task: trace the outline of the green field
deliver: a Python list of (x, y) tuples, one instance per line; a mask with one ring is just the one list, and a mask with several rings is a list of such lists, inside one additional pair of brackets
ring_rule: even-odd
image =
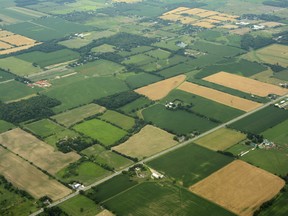
[(17, 58), (21, 59), (28, 62), (35, 63), (41, 67), (41, 68), (45, 68), (44, 67), (69, 61), (78, 59), (80, 55), (76, 52), (67, 49), (63, 49), (57, 51), (45, 53), (44, 52), (36, 51), (27, 53), (17, 56)]
[(117, 170), (123, 169), (124, 168), (132, 164), (132, 161), (120, 155), (109, 150), (107, 150), (103, 147), (99, 145), (94, 145), (82, 151), (82, 153), (86, 155), (99, 164), (105, 164)]
[(48, 119), (44, 119), (28, 124), (25, 125), (25, 128), (32, 132), (34, 134), (41, 137), (41, 138), (45, 138), (54, 134), (56, 134), (60, 132), (65, 129), (65, 128), (52, 121)]
[(202, 118), (192, 113), (182, 110), (170, 110), (166, 109), (164, 105), (158, 104), (141, 111), (145, 121), (150, 122), (163, 129), (169, 132), (176, 134), (186, 134), (194, 131), (195, 129), (201, 133), (210, 129), (217, 126), (217, 124), (206, 119), (207, 118)]
[(288, 70), (283, 70), (285, 71), (279, 71), (281, 72), (274, 73), (273, 77), (283, 80), (288, 81)]
[(182, 106), (191, 105), (192, 103), (192, 107), (188, 109), (192, 111), (193, 111), (200, 114), (212, 119), (214, 119), (221, 122), (226, 122), (244, 113), (243, 111), (232, 108), (210, 100), (204, 98), (196, 95), (192, 94), (179, 90), (173, 90), (168, 96), (163, 99), (162, 98), (162, 103), (175, 101), (180, 101), (182, 102)]
[(147, 163), (150, 166), (160, 172), (177, 180), (186, 187), (188, 187), (203, 179), (224, 166), (231, 162), (234, 159), (223, 155), (194, 144), (190, 144), (185, 146), (174, 151), (159, 157)]
[(270, 140), (276, 143), (277, 144), (283, 145), (288, 144), (288, 135), (287, 131), (288, 125), (288, 120), (285, 121), (273, 127), (268, 129), (262, 133), (263, 136), (269, 140)]
[(66, 129), (66, 128), (60, 131), (58, 131), (50, 136), (46, 137), (44, 140), (46, 143), (52, 145), (56, 150), (57, 148), (56, 143), (60, 140), (64, 139), (68, 137), (71, 138), (78, 137), (81, 135), (76, 132), (72, 130)]
[(195, 67), (189, 65), (184, 63), (181, 63), (175, 66), (170, 67), (166, 69), (162, 70), (157, 73), (158, 74), (166, 78), (172, 77), (177, 75), (189, 72), (195, 69)]
[(26, 76), (28, 75), (37, 73), (41, 71), (42, 70), (38, 67), (33, 66), (31, 62), (25, 61), (21, 59), (14, 57), (6, 57), (8, 58), (4, 58), (0, 59), (0, 62), (1, 68), (11, 72), (19, 76)]
[(13, 79), (16, 77), (14, 75), (6, 72), (0, 69), (0, 82), (1, 82)]
[(143, 53), (152, 49), (154, 48), (147, 46), (138, 46), (140, 47), (133, 48), (129, 51), (123, 51), (118, 54), (121, 56), (126, 57), (134, 55), (141, 53)]
[(6, 25), (6, 29), (15, 33), (29, 37), (39, 41), (48, 41), (53, 39), (60, 38), (67, 36), (73, 33), (85, 32), (91, 29), (91, 27), (67, 21), (58, 17), (54, 17), (50, 16), (48, 17), (36, 19), (30, 22), (23, 22), (7, 26)]
[(74, 126), (73, 128), (77, 131), (78, 131), (88, 136), (101, 142), (103, 145), (108, 146), (112, 145), (123, 137), (127, 134), (127, 132), (110, 124), (109, 124), (97, 119), (92, 119), (79, 124)]
[(155, 49), (157, 50), (152, 50), (145, 53), (144, 54), (148, 56), (150, 56), (159, 60), (160, 59), (165, 59), (170, 58), (168, 57), (172, 54), (171, 53), (165, 50), (159, 49)]
[(101, 203), (110, 198), (115, 196), (120, 193), (138, 184), (137, 183), (137, 182), (130, 179), (128, 175), (126, 175), (120, 174), (105, 182), (101, 184), (94, 187), (85, 193), (89, 196), (87, 197), (91, 198), (94, 201)]
[(128, 58), (129, 59), (122, 61), (122, 64), (126, 64), (126, 65), (128, 64), (140, 66), (156, 61), (157, 60), (152, 57), (142, 54), (136, 54), (138, 55), (134, 55), (126, 58)]
[(110, 61), (104, 60), (99, 60), (91, 62), (90, 62), (80, 66), (76, 67), (75, 70), (88, 76), (94, 76), (99, 75), (101, 76), (110, 75), (122, 72), (125, 68), (122, 66), (116, 63)]
[(257, 134), (262, 132), (284, 121), (288, 118), (288, 111), (278, 108), (271, 106), (269, 106), (238, 121), (228, 126), (241, 131), (255, 133)]
[(52, 89), (47, 90), (44, 94), (50, 97), (60, 100), (62, 104), (52, 109), (56, 112), (59, 112), (67, 110), (75, 107), (80, 105), (89, 103), (93, 100), (120, 92), (128, 90), (128, 88), (125, 83), (120, 80), (114, 78), (108, 77), (92, 77), (94, 78), (85, 79), (75, 82), (64, 84), (59, 86)]
[(110, 174), (110, 172), (104, 169), (98, 165), (94, 163), (87, 161), (83, 161), (85, 162), (77, 162), (73, 164), (71, 164), (67, 167), (59, 171), (56, 175), (59, 179), (67, 183), (74, 182), (80, 182), (84, 184), (86, 186)]
[(130, 88), (134, 89), (151, 84), (159, 81), (163, 79), (162, 78), (158, 76), (151, 74), (144, 73), (140, 73), (135, 75), (129, 76), (127, 77), (125, 81)]
[(92, 103), (94, 104), (90, 104), (82, 106), (78, 108), (73, 109), (59, 114), (51, 117), (51, 118), (55, 120), (59, 123), (67, 127), (69, 127), (83, 120), (88, 117), (92, 116), (105, 111), (105, 108), (96, 104)]
[(2, 133), (11, 129), (15, 128), (16, 127), (12, 124), (3, 120), (0, 120), (0, 133)]
[(224, 209), (201, 198), (184, 189), (169, 185), (147, 182), (138, 185), (120, 194), (105, 202), (104, 205), (106, 206), (118, 215), (154, 215), (152, 216), (161, 215), (168, 215), (175, 216), (179, 215), (200, 216), (204, 216), (211, 215), (211, 212), (213, 212), (213, 216), (217, 216), (234, 215), (234, 214), (229, 212)]
[(121, 107), (118, 109), (127, 114), (129, 114), (135, 112), (138, 110), (143, 108), (151, 104), (152, 103), (153, 103), (152, 101), (145, 97), (141, 97), (137, 99), (132, 102)]
[(0, 101), (5, 102), (11, 101), (34, 95), (36, 95), (35, 94), (37, 90), (27, 86), (25, 84), (15, 81), (11, 81), (9, 82), (0, 84), (0, 92), (7, 92), (10, 94), (0, 94)]
[(103, 45), (98, 46), (91, 49), (92, 52), (97, 53), (102, 53), (113, 52), (115, 51), (115, 47), (111, 45), (107, 44), (103, 44)]
[(82, 195), (78, 195), (60, 204), (59, 207), (70, 216), (80, 216), (78, 215), (85, 216), (94, 216), (101, 212), (102, 210), (102, 208), (93, 202), (93, 201)]
[(122, 114), (115, 111), (107, 110), (104, 114), (100, 116), (100, 120), (101, 119), (105, 121), (109, 122), (125, 130), (129, 130), (130, 129), (134, 126), (136, 120), (128, 116)]

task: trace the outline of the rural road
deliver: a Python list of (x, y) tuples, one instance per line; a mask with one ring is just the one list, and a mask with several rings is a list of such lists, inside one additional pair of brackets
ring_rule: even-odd
[[(197, 139), (209, 134), (217, 130), (235, 122), (248, 116), (275, 103), (278, 101), (283, 99), (288, 96), (288, 94), (279, 97), (275, 100), (271, 101), (256, 109), (252, 111), (246, 113), (233, 119), (214, 128), (197, 136), (170, 148), (144, 159), (136, 163), (144, 163), (154, 159), (184, 146), (192, 142)], [(127, 171), (129, 168), (134, 166), (136, 164), (132, 164), (132, 165), (128, 167), (118, 171), (98, 181), (97, 181), (90, 185), (85, 187), (83, 190), (85, 191), (91, 189), (91, 188), (100, 184), (118, 175), (123, 171)], [(46, 207), (52, 207), (57, 205), (79, 194), (79, 192), (77, 191), (53, 203)], [(40, 211), (35, 212), (32, 214), (29, 215), (31, 216), (35, 216), (43, 212), (43, 209), (38, 210)]]

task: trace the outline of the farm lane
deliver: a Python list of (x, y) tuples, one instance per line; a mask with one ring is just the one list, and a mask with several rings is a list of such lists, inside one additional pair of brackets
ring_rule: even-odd
[[(252, 114), (269, 106), (275, 103), (280, 100), (285, 99), (288, 95), (288, 94), (286, 94), (282, 96), (265, 104), (264, 105), (244, 114), (233, 119), (214, 128), (201, 134), (198, 136), (190, 139), (177, 145), (151, 156), (136, 163), (145, 163), (163, 155), (182, 147), (189, 144), (190, 143), (215, 131), (226, 126), (244, 118)], [(91, 189), (91, 188), (100, 184), (122, 173), (122, 171), (126, 171), (130, 168), (134, 166), (136, 164), (133, 164), (116, 172), (88, 186), (84, 187), (84, 191)], [(52, 207), (57, 205), (68, 200), (69, 199), (74, 197), (79, 194), (79, 191), (77, 191), (73, 193), (49, 205), (48, 207)], [(32, 216), (36, 216), (42, 212), (43, 212), (43, 209), (41, 209), (36, 212), (35, 212), (29, 215)]]

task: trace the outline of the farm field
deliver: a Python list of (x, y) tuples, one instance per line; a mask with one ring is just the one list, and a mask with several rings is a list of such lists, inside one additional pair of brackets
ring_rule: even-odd
[(69, 127), (83, 120), (88, 117), (104, 112), (106, 109), (106, 108), (93, 103), (94, 104), (90, 104), (82, 106), (78, 108), (73, 109), (59, 114), (51, 117), (51, 118), (55, 120), (59, 123), (67, 127)]
[(108, 44), (104, 44), (99, 46), (92, 48), (94, 49), (91, 49), (92, 52), (97, 53), (108, 53), (116, 51), (114, 46)]
[(222, 151), (238, 143), (246, 138), (246, 135), (242, 133), (229, 129), (225, 128), (221, 128), (212, 133), (209, 134), (193, 142), (197, 144), (215, 151), (220, 150)]
[(72, 191), (59, 183), (55, 180), (50, 179), (50, 177), (46, 175), (26, 161), (17, 156), (1, 147), (0, 148), (0, 163), (1, 161), (0, 173), (8, 180), (12, 182), (12, 184), (21, 189), (26, 191), (32, 195), (33, 197), (38, 198), (42, 197), (46, 195), (50, 197), (53, 200), (57, 200), (67, 195), (72, 192)]
[(162, 78), (159, 77), (152, 74), (142, 73), (141, 73), (127, 77), (125, 81), (129, 87), (131, 87), (133, 89), (148, 85), (152, 83), (157, 83), (155, 82), (161, 81)]
[(49, 136), (57, 133), (60, 131), (64, 130), (65, 128), (52, 121), (48, 119), (44, 119), (31, 123), (25, 125), (25, 128), (32, 132), (34, 134), (41, 137), (41, 138), (45, 138)]
[(68, 215), (73, 216), (83, 215), (84, 216), (94, 216), (100, 212), (102, 211), (101, 207), (96, 204), (91, 200), (82, 195), (78, 195), (60, 204), (59, 207), (67, 213)]
[(194, 94), (189, 93), (181, 90), (176, 89), (171, 92), (168, 96), (161, 100), (162, 103), (171, 102), (175, 101), (176, 103), (180, 101), (182, 106), (190, 106), (192, 103), (192, 107), (188, 109), (212, 119), (214, 119), (221, 122), (225, 122), (238, 116), (245, 113), (243, 111), (239, 110), (233, 108), (207, 99)]
[(288, 111), (271, 106), (269, 106), (238, 121), (230, 125), (229, 126), (229, 127), (242, 131), (249, 132), (257, 134), (261, 133), (270, 128), (284, 121), (288, 118)]
[(105, 76), (114, 74), (122, 72), (124, 69), (124, 67), (116, 63), (110, 61), (104, 60), (95, 60), (97, 61), (90, 62), (80, 66), (76, 67), (75, 70), (88, 76)]
[(0, 69), (0, 82), (2, 82), (10, 80), (15, 78), (16, 77), (12, 74), (6, 72)]
[(59, 171), (56, 175), (59, 178), (63, 181), (67, 183), (74, 182), (80, 182), (84, 184), (86, 186), (110, 174), (110, 172), (104, 169), (98, 165), (92, 162), (88, 161), (83, 161), (85, 162), (76, 162), (75, 164), (71, 164), (67, 167)]
[(135, 124), (135, 119), (132, 119), (134, 118), (122, 114), (115, 111), (109, 110), (107, 110), (104, 114), (99, 117), (102, 120), (106, 121), (123, 129), (127, 131), (131, 129)]
[(283, 95), (287, 93), (288, 93), (288, 90), (285, 89), (271, 84), (260, 82), (259, 81), (240, 76), (232, 74), (225, 72), (220, 72), (218, 73), (204, 78), (204, 80), (231, 88), (239, 90), (247, 93), (252, 94), (259, 96), (264, 97), (268, 96), (270, 94)]
[(81, 152), (82, 153), (95, 161), (96, 163), (101, 164), (105, 164), (109, 166), (118, 170), (122, 169), (132, 164), (132, 161), (112, 151), (108, 150), (107, 150), (103, 147), (97, 144), (86, 149)]
[(129, 175), (120, 174), (99, 185), (96, 186), (86, 192), (86, 195), (94, 201), (101, 203), (110, 198), (115, 196), (120, 193), (138, 184), (137, 183), (137, 182), (130, 179)]
[(154, 215), (152, 216), (161, 215), (178, 215), (205, 216), (209, 215), (209, 212), (213, 211), (213, 215), (229, 216), (233, 214), (223, 209), (218, 206), (207, 201), (191, 193), (184, 189), (171, 186), (172, 185), (162, 185), (155, 183), (151, 182), (147, 182), (138, 185), (120, 194), (105, 202), (104, 201), (104, 205), (111, 209), (118, 215)]
[(275, 126), (270, 128), (263, 132), (262, 133), (263, 136), (269, 140), (271, 140), (277, 144), (284, 145), (284, 146), (288, 144), (288, 135), (287, 131), (288, 125), (288, 119), (277, 125)]
[(0, 62), (1, 68), (9, 71), (17, 75), (21, 76), (25, 76), (36, 73), (41, 72), (41, 69), (38, 67), (33, 66), (31, 62), (28, 62), (18, 58), (14, 57), (6, 57), (8, 58), (4, 58), (0, 59)]
[(0, 133), (2, 133), (11, 129), (15, 128), (15, 126), (11, 123), (4, 121), (5, 120), (0, 120)]
[(60, 100), (62, 104), (52, 109), (57, 113), (72, 108), (76, 107), (83, 104), (91, 103), (93, 100), (120, 92), (128, 90), (128, 88), (125, 83), (117, 79), (109, 77), (96, 77), (94, 78), (84, 79), (77, 82), (73, 82), (62, 86), (55, 87), (52, 89), (47, 90), (44, 94), (50, 97)]
[(288, 54), (287, 52), (288, 46), (279, 44), (273, 44), (254, 51), (252, 51), (244, 55), (243, 57), (247, 59), (252, 61), (256, 61), (268, 63), (273, 64), (278, 64), (284, 67), (287, 67), (288, 65)]
[(154, 83), (149, 85), (135, 90), (135, 92), (136, 92), (145, 96), (152, 100), (158, 100), (163, 98), (164, 97), (172, 90), (182, 83), (186, 78), (186, 76), (184, 75), (179, 75), (179, 76), (168, 79)]
[(116, 142), (118, 141), (127, 134), (127, 132), (110, 124), (97, 119), (92, 119), (79, 124), (74, 126), (73, 128), (77, 131), (86, 135), (101, 142), (103, 145), (108, 146), (112, 145)]
[(255, 210), (263, 203), (274, 197), (286, 183), (279, 177), (241, 161), (237, 160), (229, 164), (200, 182), (190, 187), (190, 190), (198, 195), (216, 203), (233, 212), (238, 215), (252, 215)]
[(125, 142), (117, 146), (112, 148), (114, 150), (128, 156), (140, 159), (147, 157), (162, 151), (171, 147), (177, 144), (177, 141), (173, 140), (173, 135), (167, 132), (153, 126), (149, 125), (148, 125), (143, 128), (142, 128), (140, 132), (136, 134), (131, 137)]
[(4, 102), (10, 102), (23, 98), (35, 96), (37, 90), (27, 86), (24, 84), (14, 80), (6, 83), (1, 83), (0, 86), (0, 92), (9, 92), (9, 94), (0, 94), (0, 100)]
[[(229, 163), (233, 160), (232, 158), (212, 151), (202, 147), (195, 144), (190, 144), (181, 148), (169, 153), (159, 157), (147, 163), (150, 166), (160, 172), (175, 179), (184, 186), (187, 187), (203, 179), (211, 174)], [(181, 169), (178, 168), (181, 167)]]
[(78, 53), (67, 49), (63, 49), (57, 51), (46, 53), (38, 51), (31, 52), (24, 54), (18, 55), (17, 58), (21, 59), (28, 62), (35, 63), (41, 67), (42, 68), (44, 68), (48, 66), (53, 65), (78, 59), (80, 57)]
[(216, 90), (188, 82), (184, 83), (178, 87), (178, 89), (206, 98), (225, 105), (241, 110), (248, 112), (261, 106), (262, 104), (252, 101), (238, 97)]
[(145, 97), (141, 97), (137, 99), (130, 103), (123, 106), (119, 108), (119, 110), (127, 114), (130, 114), (138, 110), (150, 105), (152, 103), (154, 103), (152, 101)]
[(16, 154), (18, 154), (22, 157), (33, 163), (37, 166), (43, 169), (52, 174), (54, 174), (61, 169), (65, 167), (70, 163), (76, 161), (81, 157), (77, 154), (72, 152), (65, 154), (58, 151), (54, 151), (53, 147), (39, 140), (35, 137), (24, 131), (18, 128), (5, 132), (0, 135), (0, 143)]
[(44, 142), (52, 146), (56, 150), (58, 149), (56, 145), (56, 143), (60, 140), (62, 140), (68, 137), (71, 138), (78, 137), (81, 135), (76, 132), (72, 130), (64, 128), (63, 130), (59, 131), (56, 132), (58, 133), (55, 133), (45, 138), (44, 137)]
[(154, 58), (147, 55), (141, 54), (136, 54), (138, 55), (129, 56), (127, 60), (122, 61), (121, 63), (125, 65), (129, 65), (130, 64), (140, 66), (156, 61), (156, 59), (154, 59)]
[(168, 110), (164, 105), (160, 104), (156, 104), (142, 111), (142, 114), (146, 122), (151, 122), (155, 125), (171, 133), (179, 135), (187, 134), (192, 132), (197, 131), (201, 133), (210, 129), (217, 126), (219, 124), (208, 120), (207, 118), (203, 118), (196, 115), (192, 113), (182, 110)]
[(283, 80), (288, 81), (288, 71), (286, 70), (278, 72), (275, 74), (274, 75), (275, 78)]

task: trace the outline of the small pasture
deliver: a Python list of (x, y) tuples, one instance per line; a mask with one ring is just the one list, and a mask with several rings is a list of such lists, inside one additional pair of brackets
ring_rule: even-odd
[(246, 135), (237, 131), (225, 128), (221, 128), (205, 136), (200, 138), (195, 141), (193, 141), (197, 144), (215, 151), (220, 150), (222, 151), (238, 143), (246, 138)]
[(161, 99), (167, 95), (172, 90), (181, 84), (186, 78), (186, 76), (184, 75), (180, 75), (178, 76), (154, 83), (149, 85), (135, 90), (135, 92), (136, 92), (145, 96), (152, 100), (157, 100)]
[(12, 129), (16, 127), (12, 124), (3, 120), (0, 120), (0, 133), (3, 133), (4, 132)]
[(152, 103), (153, 103), (152, 101), (145, 97), (141, 97), (137, 99), (130, 103), (123, 106), (119, 108), (119, 110), (127, 114), (130, 114), (136, 112), (138, 110), (148, 106)]
[(123, 137), (127, 134), (127, 132), (121, 129), (110, 124), (97, 119), (92, 119), (79, 124), (74, 126), (73, 128), (77, 131), (86, 135), (101, 142), (103, 145), (108, 146), (112, 145)]
[(107, 110), (104, 114), (99, 117), (100, 119), (111, 123), (118, 126), (119, 127), (125, 130), (129, 130), (130, 129), (134, 126), (136, 120), (131, 117), (127, 116), (115, 111), (109, 110)]
[(201, 181), (190, 187), (191, 191), (233, 212), (238, 215), (245, 216), (250, 216), (263, 203), (273, 198), (281, 189), (285, 184), (284, 180), (270, 173), (239, 160), (233, 162)]
[(152, 74), (144, 73), (140, 73), (133, 75), (126, 78), (125, 83), (126, 81), (127, 85), (133, 89), (148, 85), (152, 83), (155, 83), (161, 80), (162, 80), (162, 78), (158, 76)]
[(125, 142), (117, 146), (112, 148), (114, 150), (121, 153), (122, 154), (136, 158), (143, 159), (141, 158), (147, 157), (162, 151), (176, 145), (177, 141), (173, 140), (173, 135), (167, 132), (153, 126), (149, 125), (148, 125), (143, 128), (142, 128), (140, 132), (134, 135)]

